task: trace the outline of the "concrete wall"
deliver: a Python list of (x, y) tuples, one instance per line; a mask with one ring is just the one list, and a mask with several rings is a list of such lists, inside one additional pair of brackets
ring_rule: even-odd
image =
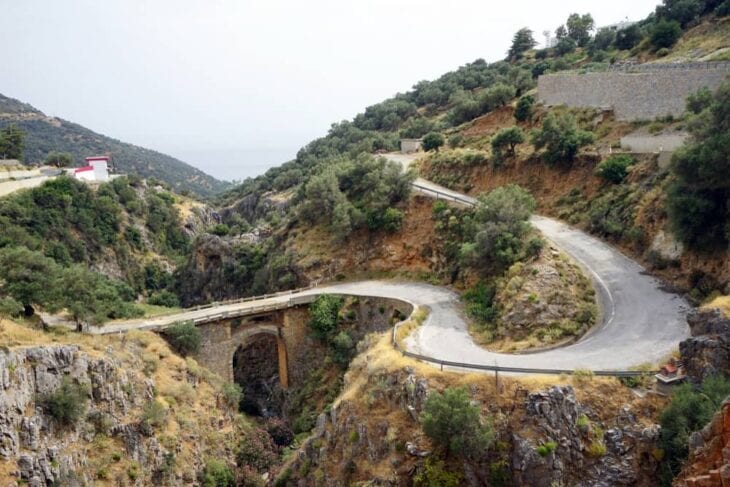
[(655, 135), (647, 134), (630, 134), (621, 138), (621, 148), (636, 153), (650, 153), (666, 151), (672, 152), (683, 145), (688, 138), (688, 134), (683, 132), (668, 134), (659, 134)]
[(565, 105), (573, 107), (613, 108), (617, 120), (648, 120), (667, 115), (679, 116), (685, 111), (685, 97), (703, 87), (715, 89), (730, 75), (730, 63), (719, 63), (705, 68), (682, 68), (662, 69), (647, 67), (634, 71), (614, 71), (579, 74), (575, 73), (542, 75), (538, 80), (538, 99), (547, 105)]
[(33, 178), (20, 180), (0, 182), (0, 197), (5, 196), (21, 189), (29, 188), (33, 188), (39, 186), (44, 182), (50, 179), (49, 177), (39, 177)]
[(401, 139), (400, 143), (400, 147), (401, 153), (410, 153), (417, 152), (421, 147), (421, 139)]
[(0, 181), (11, 179), (19, 179), (40, 177), (42, 172), (38, 169), (28, 170), (4, 170), (0, 169)]

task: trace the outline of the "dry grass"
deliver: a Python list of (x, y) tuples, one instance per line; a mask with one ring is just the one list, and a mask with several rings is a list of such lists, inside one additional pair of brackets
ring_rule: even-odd
[(403, 341), (416, 329), (424, 323), (431, 311), (426, 307), (422, 306), (418, 306), (409, 319), (400, 325), (397, 330), (395, 339), (399, 346), (404, 347)]
[(702, 305), (702, 309), (706, 309), (719, 308), (726, 317), (730, 318), (730, 295), (725, 296), (718, 296), (706, 303)]

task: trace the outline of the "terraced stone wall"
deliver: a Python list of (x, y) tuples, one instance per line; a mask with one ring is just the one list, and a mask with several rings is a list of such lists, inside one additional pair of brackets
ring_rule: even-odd
[(685, 100), (688, 95), (703, 87), (715, 89), (730, 75), (730, 63), (719, 63), (708, 67), (678, 67), (671, 69), (655, 69), (645, 68), (635, 71), (609, 71), (605, 72), (552, 74), (540, 76), (538, 80), (538, 99), (548, 106), (565, 105), (572, 107), (591, 107), (613, 110), (617, 120), (648, 120), (669, 115), (677, 117), (685, 111)]

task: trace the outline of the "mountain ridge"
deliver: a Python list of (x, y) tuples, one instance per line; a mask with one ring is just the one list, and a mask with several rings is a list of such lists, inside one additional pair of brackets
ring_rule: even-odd
[(98, 133), (79, 124), (57, 117), (49, 116), (28, 103), (0, 94), (0, 128), (13, 123), (19, 126), (25, 133), (24, 163), (34, 163), (43, 161), (48, 153), (52, 151), (72, 153), (76, 165), (81, 165), (84, 157), (97, 154), (110, 154), (118, 171), (125, 173), (132, 172), (146, 178), (154, 177), (168, 184), (178, 192), (189, 191), (203, 197), (208, 197), (223, 190), (228, 184), (178, 159), (163, 153), (132, 144)]

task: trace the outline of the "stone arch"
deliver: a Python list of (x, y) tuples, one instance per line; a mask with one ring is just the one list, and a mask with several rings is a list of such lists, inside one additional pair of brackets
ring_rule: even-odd
[(228, 362), (230, 369), (229, 377), (231, 381), (235, 381), (234, 370), (234, 362), (238, 353), (243, 349), (247, 348), (258, 336), (265, 335), (274, 337), (276, 342), (276, 351), (278, 366), (279, 381), (282, 388), (288, 388), (289, 382), (287, 351), (285, 341), (281, 335), (279, 326), (275, 325), (259, 325), (246, 329), (240, 333), (236, 333), (236, 339), (230, 348), (230, 353)]

